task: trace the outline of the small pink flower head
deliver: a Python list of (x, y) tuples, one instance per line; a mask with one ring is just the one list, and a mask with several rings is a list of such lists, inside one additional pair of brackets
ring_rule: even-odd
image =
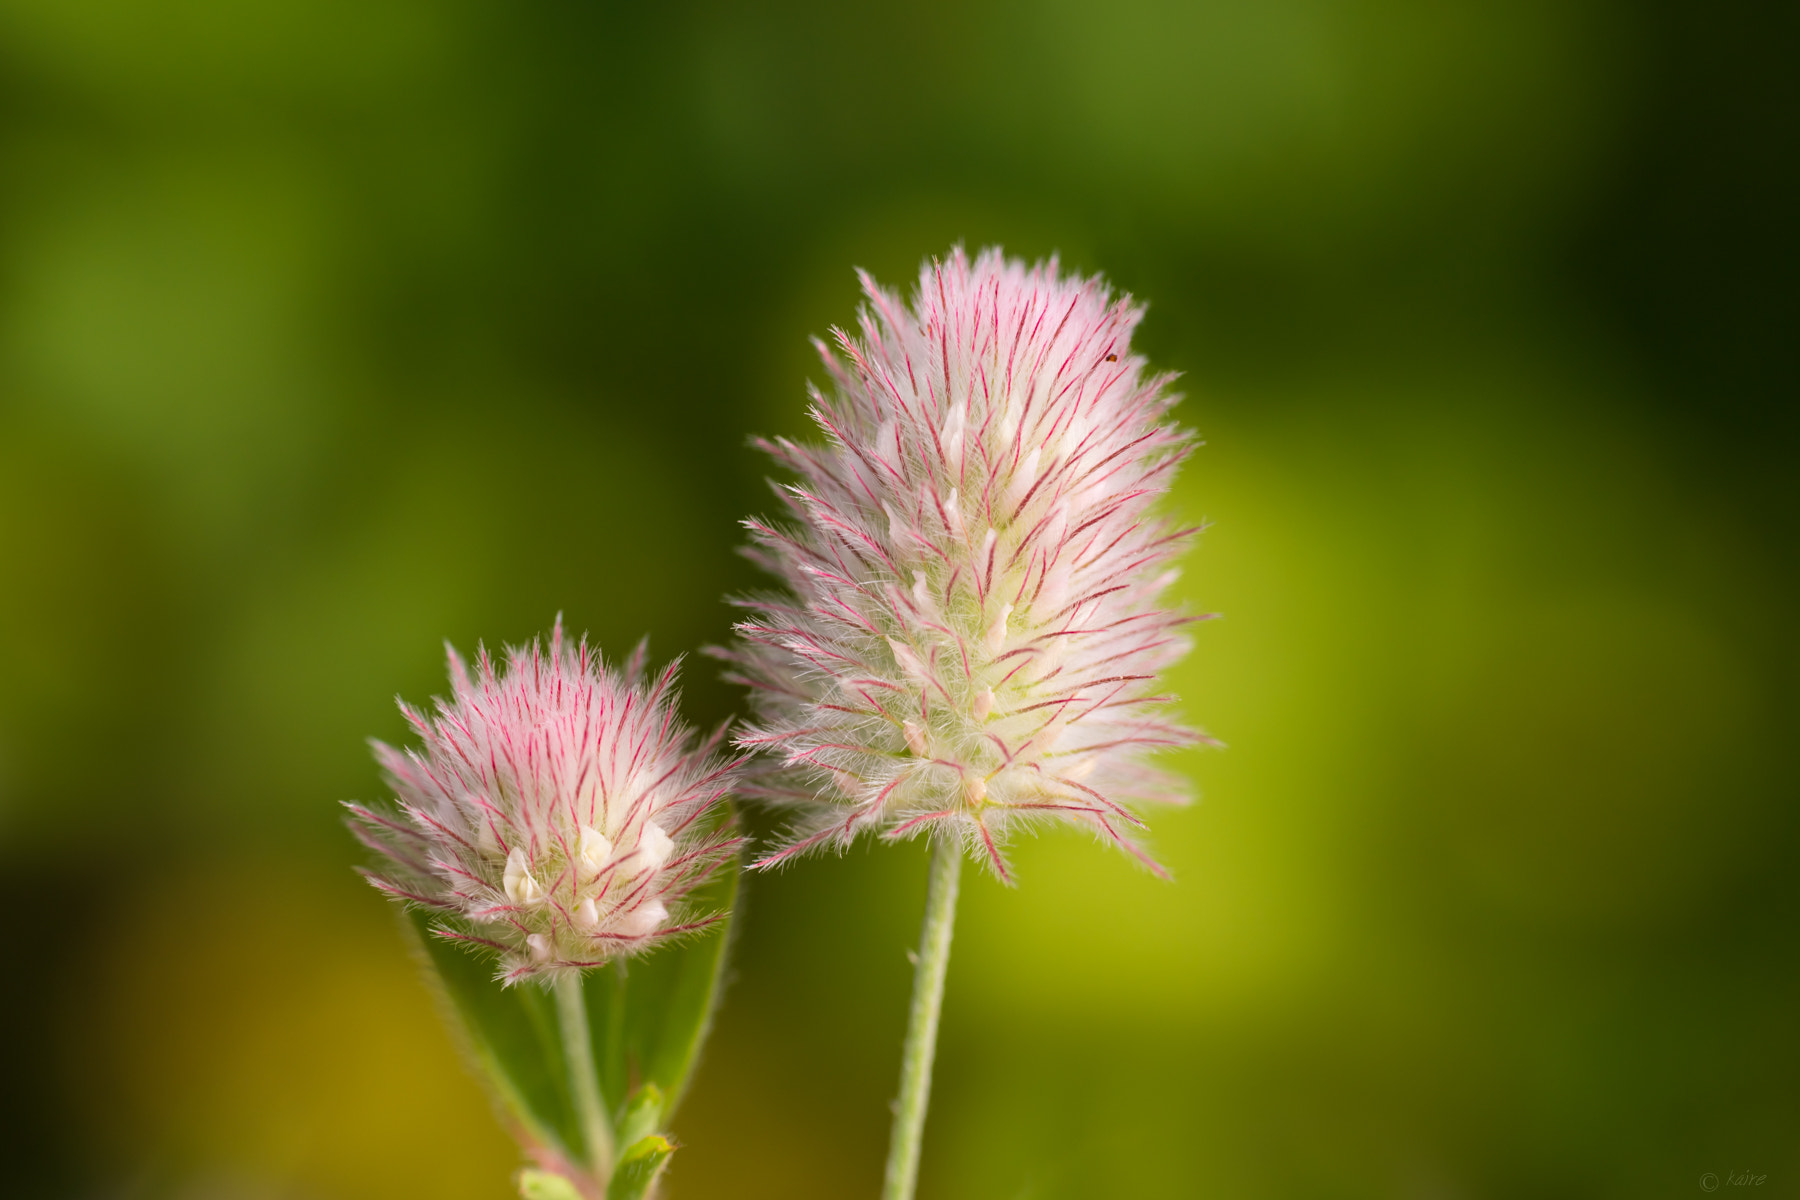
[(1192, 743), (1199, 736), (1161, 717), (1157, 675), (1186, 652), (1185, 617), (1161, 605), (1172, 562), (1193, 531), (1171, 527), (1155, 510), (1190, 442), (1165, 416), (1176, 398), (1128, 344), (1143, 310), (1096, 280), (1061, 275), (1055, 259), (1029, 267), (990, 248), (972, 264), (959, 248), (944, 262), (927, 262), (911, 307), (866, 277), (860, 339), (834, 330), (838, 354), (819, 344), (835, 394), (813, 393), (813, 415), (829, 439), (823, 447), (780, 440), (763, 445), (799, 482), (779, 490), (794, 521), (785, 527), (752, 520), (753, 558), (787, 584), (785, 594), (744, 602), (758, 611), (726, 656), (751, 690), (759, 724), (738, 740), (774, 762), (753, 793), (799, 810), (794, 840), (760, 866), (873, 829), (895, 839), (928, 830), (960, 838), (1009, 879), (1000, 845), (1010, 825), (1052, 818), (1079, 822), (1151, 863), (1129, 832), (1142, 826), (1130, 803), (1185, 798), (1179, 783), (1144, 762), (1151, 751)]
[(435, 719), (401, 702), (402, 711), (425, 745), (402, 752), (376, 741), (375, 752), (400, 802), (397, 813), (351, 805), (353, 832), (386, 860), (365, 874), (377, 888), (438, 915), (437, 935), (498, 953), (503, 981), (595, 966), (708, 924), (719, 915), (686, 913), (682, 900), (734, 854), (740, 842), (722, 830), (723, 801), (733, 784), (736, 765), (713, 756), (723, 729), (700, 745), (675, 714), (675, 663), (653, 681), (645, 682), (642, 644), (621, 673), (606, 669), (585, 641), (569, 646), (558, 618), (545, 654), (538, 644), (511, 649), (503, 673), (481, 649), (473, 676), (453, 649), (448, 652), (453, 697), (438, 700)]

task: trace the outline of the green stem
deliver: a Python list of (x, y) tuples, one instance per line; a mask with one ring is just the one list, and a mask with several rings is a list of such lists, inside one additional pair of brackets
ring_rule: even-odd
[(577, 1116), (595, 1177), (603, 1186), (611, 1178), (614, 1156), (613, 1137), (600, 1092), (593, 1054), (581, 974), (575, 971), (561, 973), (555, 985), (562, 1044)]
[(954, 923), (962, 856), (961, 847), (951, 838), (942, 838), (934, 846), (908, 1026), (903, 1052), (899, 1097), (896, 1102), (882, 1200), (911, 1200), (915, 1192), (922, 1137), (929, 1098), (938, 1027)]

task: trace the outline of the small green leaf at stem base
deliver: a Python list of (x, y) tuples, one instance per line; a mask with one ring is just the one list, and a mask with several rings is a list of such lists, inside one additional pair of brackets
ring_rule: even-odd
[(519, 1194), (522, 1200), (582, 1200), (581, 1194), (573, 1183), (561, 1175), (533, 1168), (528, 1168), (519, 1172), (517, 1178)]
[(648, 1195), (665, 1168), (675, 1149), (674, 1145), (662, 1136), (652, 1134), (630, 1145), (622, 1155), (606, 1193), (606, 1200), (640, 1200)]
[(654, 1083), (647, 1083), (630, 1099), (618, 1128), (618, 1141), (629, 1147), (655, 1132), (662, 1122), (666, 1106), (662, 1092)]

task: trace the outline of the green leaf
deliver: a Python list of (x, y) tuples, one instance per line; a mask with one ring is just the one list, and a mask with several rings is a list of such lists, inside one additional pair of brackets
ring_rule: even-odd
[(454, 1017), (453, 1023), (472, 1060), (517, 1129), (514, 1133), (529, 1146), (542, 1146), (565, 1158), (580, 1160), (583, 1146), (568, 1083), (553, 997), (542, 988), (529, 983), (506, 988), (494, 979), (493, 963), (431, 933), (432, 914), (412, 909), (407, 915), (423, 957)]
[[(583, 990), (600, 1093), (618, 1144), (637, 1145), (671, 1113), (691, 1073), (717, 1003), (732, 932), (729, 915), (701, 933), (638, 958), (587, 973)], [(501, 1106), (517, 1138), (541, 1159), (570, 1173), (591, 1160), (572, 1096), (554, 995), (531, 981), (504, 988), (494, 977), (494, 962), (431, 933), (432, 914), (416, 910), (406, 914), (422, 958), (453, 1018), (452, 1023), (470, 1057)], [(729, 912), (737, 894), (738, 864), (725, 864), (692, 898), (695, 912)]]
[(579, 1189), (564, 1176), (536, 1169), (528, 1168), (519, 1172), (518, 1179), (519, 1194), (523, 1200), (581, 1200)]
[[(587, 981), (586, 996), (603, 1097), (618, 1107), (617, 1124), (625, 1123), (625, 1097), (634, 1097), (643, 1085), (655, 1085), (663, 1100), (661, 1120), (674, 1112), (695, 1065), (723, 988), (723, 969), (732, 936), (732, 921), (728, 918), (681, 944), (592, 973)], [(739, 869), (735, 861), (725, 864), (692, 899), (697, 911), (731, 911), (737, 897)]]
[(638, 1200), (647, 1195), (660, 1176), (676, 1147), (660, 1135), (650, 1135), (630, 1145), (621, 1157), (606, 1193), (606, 1200)]

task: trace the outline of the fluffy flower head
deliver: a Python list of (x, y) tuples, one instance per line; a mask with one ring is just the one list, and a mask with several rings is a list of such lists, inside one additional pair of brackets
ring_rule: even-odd
[(384, 860), (366, 875), (378, 889), (437, 914), (436, 934), (497, 953), (504, 980), (595, 966), (708, 924), (710, 915), (685, 912), (684, 898), (735, 852), (738, 842), (721, 831), (722, 803), (734, 779), (734, 766), (713, 755), (720, 734), (700, 745), (674, 713), (675, 664), (647, 682), (641, 645), (621, 673), (606, 669), (588, 644), (569, 645), (559, 618), (545, 651), (536, 643), (511, 650), (503, 672), (482, 649), (472, 674), (453, 649), (448, 652), (453, 696), (438, 700), (435, 718), (400, 703), (423, 748), (403, 752), (376, 741), (375, 752), (398, 799), (397, 812), (350, 805), (352, 829)]
[(759, 723), (739, 741), (775, 763), (753, 791), (798, 810), (794, 840), (768, 862), (817, 846), (842, 845), (866, 829), (897, 838), (928, 830), (962, 838), (1008, 878), (1000, 846), (1010, 825), (1053, 817), (1083, 824), (1149, 862), (1133, 837), (1135, 801), (1182, 799), (1180, 784), (1145, 763), (1149, 753), (1199, 736), (1162, 717), (1157, 675), (1186, 652), (1185, 617), (1160, 605), (1173, 559), (1193, 531), (1172, 527), (1154, 509), (1190, 443), (1165, 417), (1176, 398), (1128, 344), (1143, 310), (1096, 280), (1061, 275), (1055, 260), (1030, 266), (988, 249), (972, 264), (960, 249), (925, 266), (911, 306), (866, 277), (860, 337), (834, 330), (836, 349), (818, 343), (834, 391), (813, 391), (813, 413), (827, 444), (763, 443), (798, 482), (778, 489), (792, 519), (784, 525), (751, 520), (752, 557), (785, 582), (786, 591), (744, 602), (757, 611), (726, 656), (751, 690)]

